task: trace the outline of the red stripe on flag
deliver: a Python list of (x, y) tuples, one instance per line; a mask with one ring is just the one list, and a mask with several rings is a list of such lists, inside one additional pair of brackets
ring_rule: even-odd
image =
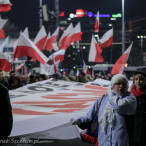
[(108, 46), (112, 45), (113, 41), (113, 37), (114, 36), (110, 37), (107, 41), (100, 45), (101, 48), (110, 47)]
[(45, 42), (47, 38), (47, 36), (43, 38), (36, 43), (36, 46), (40, 49), (38, 50), (43, 51), (43, 49)]
[(10, 71), (12, 67), (12, 63), (8, 62), (8, 60), (4, 59), (0, 59), (0, 70), (2, 70), (8, 72)]
[(40, 56), (36, 50), (31, 47), (27, 46), (18, 46), (17, 45), (16, 50), (14, 57), (15, 58), (26, 56), (32, 57), (33, 58), (39, 61), (43, 64), (45, 64), (45, 62), (41, 56)]

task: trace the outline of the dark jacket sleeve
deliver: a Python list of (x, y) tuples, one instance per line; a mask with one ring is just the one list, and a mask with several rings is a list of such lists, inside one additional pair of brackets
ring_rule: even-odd
[(0, 84), (0, 102), (1, 100), (0, 104), (1, 102), (0, 109), (0, 113), (1, 117), (0, 122), (0, 138), (7, 138), (10, 134), (12, 129), (13, 121), (12, 109), (9, 97), (9, 93), (7, 88)]

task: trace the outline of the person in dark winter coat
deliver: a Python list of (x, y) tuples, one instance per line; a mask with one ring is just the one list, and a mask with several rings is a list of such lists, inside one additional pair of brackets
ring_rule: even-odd
[(6, 139), (10, 134), (12, 129), (13, 121), (12, 109), (9, 97), (9, 93), (7, 88), (1, 84), (0, 85), (0, 94), (1, 92), (0, 97), (1, 104), (0, 107), (0, 113), (1, 117), (0, 122), (0, 140)]
[(137, 107), (135, 115), (134, 124), (134, 146), (146, 146), (146, 133), (145, 135), (146, 129), (146, 74), (142, 72), (136, 72), (136, 74), (134, 76), (133, 81), (133, 85), (131, 89), (131, 92), (135, 95), (137, 102)]

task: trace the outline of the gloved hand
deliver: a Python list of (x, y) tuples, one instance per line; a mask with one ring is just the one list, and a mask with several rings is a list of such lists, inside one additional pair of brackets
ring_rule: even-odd
[(78, 120), (74, 118), (73, 118), (70, 120), (72, 124), (73, 125), (77, 124)]

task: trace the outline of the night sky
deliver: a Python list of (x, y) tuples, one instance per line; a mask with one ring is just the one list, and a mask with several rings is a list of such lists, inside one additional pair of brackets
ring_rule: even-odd
[[(2, 13), (2, 18), (9, 18), (9, 21), (19, 28), (21, 30), (23, 30), (27, 25), (30, 30), (37, 30), (39, 26), (39, 13), (38, 15), (39, 7), (39, 0), (11, 0), (9, 1), (13, 4), (12, 9), (11, 11), (4, 13)], [(68, 14), (72, 12), (75, 13), (75, 10), (78, 9), (85, 9), (89, 11), (93, 11), (95, 14), (99, 9), (100, 14), (106, 14), (121, 13), (122, 9), (122, 0), (60, 0), (59, 5), (60, 12), (61, 11), (65, 11), (65, 15), (68, 16)], [(146, 16), (145, 5), (146, 7), (146, 1), (144, 0), (125, 0), (125, 18), (130, 18), (142, 16)], [(43, 2), (43, 4), (47, 4), (48, 8), (48, 10), (53, 10), (55, 9), (54, 2), (56, 0), (42, 0)]]

